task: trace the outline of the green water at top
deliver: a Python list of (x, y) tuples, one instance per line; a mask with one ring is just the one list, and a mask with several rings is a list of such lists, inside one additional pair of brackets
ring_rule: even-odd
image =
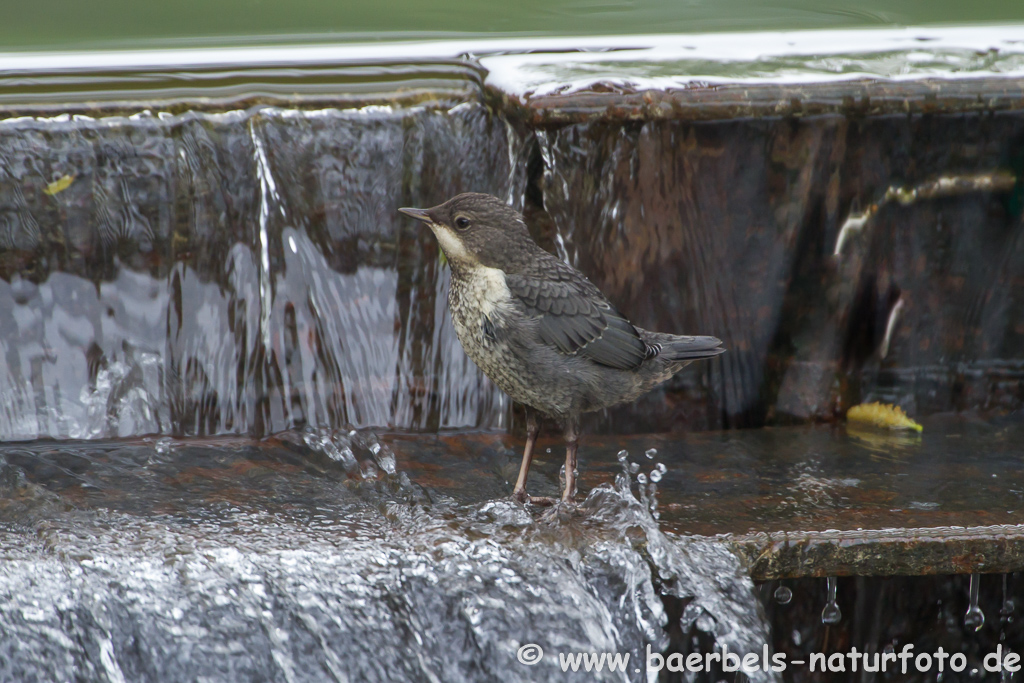
[(1024, 3), (1017, 0), (976, 0), (967, 4), (958, 0), (862, 0), (853, 6), (844, 0), (646, 0), (528, 0), (501, 3), (478, 0), (445, 0), (441, 3), (418, 0), (341, 1), (307, 0), (181, 0), (172, 3), (149, 0), (32, 0), (3, 2), (0, 26), (0, 50), (34, 50), (175, 47), (194, 45), (234, 45), (249, 42), (355, 41), (498, 36), (560, 36), (898, 26), (903, 25), (999, 23), (1024, 22)]

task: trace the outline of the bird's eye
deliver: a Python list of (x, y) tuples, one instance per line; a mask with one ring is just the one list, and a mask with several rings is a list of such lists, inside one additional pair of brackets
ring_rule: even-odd
[(455, 220), (455, 224), (458, 229), (463, 230), (469, 227), (470, 223), (469, 219), (463, 216), (460, 216)]

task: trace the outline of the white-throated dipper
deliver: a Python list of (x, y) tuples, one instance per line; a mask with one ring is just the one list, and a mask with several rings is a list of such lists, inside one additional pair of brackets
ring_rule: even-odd
[(448, 302), (456, 333), (466, 353), (499, 388), (526, 407), (527, 439), (513, 499), (548, 504), (551, 500), (527, 496), (525, 485), (539, 429), (537, 411), (563, 422), (567, 449), (563, 501), (571, 502), (576, 492), (576, 466), (580, 415), (633, 400), (675, 374), (693, 360), (712, 357), (724, 352), (719, 339), (709, 336), (681, 336), (647, 331), (633, 326), (584, 275), (541, 248), (531, 239), (522, 215), (492, 195), (465, 192), (431, 209), (401, 208), (402, 213), (426, 223), (436, 237), (452, 270)]

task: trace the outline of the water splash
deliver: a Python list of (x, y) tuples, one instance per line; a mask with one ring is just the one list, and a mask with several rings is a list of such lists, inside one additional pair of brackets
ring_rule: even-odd
[[(43, 489), (35, 506), (50, 506), (46, 519), (23, 515), (24, 529), (0, 528), (0, 624), (18, 646), (0, 658), (0, 677), (16, 669), (49, 680), (122, 674), (125, 680), (137, 679), (144, 670), (164, 679), (190, 679), (214, 669), (233, 680), (247, 676), (311, 681), (342, 672), (352, 680), (564, 680), (555, 655), (530, 668), (517, 664), (516, 651), (533, 642), (549, 653), (587, 651), (629, 652), (632, 661), (642, 661), (647, 646), (662, 653), (670, 642), (663, 595), (690, 601), (682, 627), (702, 629), (734, 652), (759, 652), (768, 630), (741, 562), (723, 544), (663, 534), (624, 474), (615, 484), (596, 487), (578, 507), (535, 519), (524, 507), (505, 499), (458, 503), (436, 491), (413, 485), (403, 471), (388, 472), (388, 445), (367, 430), (278, 434), (273, 443), (213, 447), (184, 442), (160, 458), (151, 458), (155, 443), (65, 447), (85, 468), (61, 477), (92, 482), (92, 494), (76, 510), (54, 511), (54, 494)], [(23, 477), (15, 496), (25, 500), (29, 485)], [(40, 458), (22, 457), (17, 462), (32, 467)], [(188, 477), (189, 487), (181, 489), (177, 477)], [(146, 463), (140, 468), (125, 468), (127, 461)], [(627, 680), (646, 680), (630, 671)], [(753, 680), (774, 680), (766, 672)]]

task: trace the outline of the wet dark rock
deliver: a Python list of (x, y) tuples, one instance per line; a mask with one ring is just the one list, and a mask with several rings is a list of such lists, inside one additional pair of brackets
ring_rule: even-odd
[[(1020, 425), (974, 424), (945, 418), (926, 421), (924, 434), (903, 434), (856, 427), (775, 428), (718, 433), (583, 438), (582, 488), (613, 482), (623, 467), (616, 454), (625, 449), (637, 467), (631, 476), (653, 481), (652, 473), (658, 469), (656, 496), (659, 525), (674, 533), (712, 537), (734, 545), (748, 560), (750, 573), (758, 579), (805, 576), (924, 574), (1016, 571), (1024, 562), (1024, 483), (1019, 472)], [(400, 466), (413, 478), (463, 501), (480, 495), (507, 496), (516, 474), (518, 444), (493, 435), (460, 435), (430, 439), (395, 436), (393, 446)], [(557, 492), (560, 445), (556, 439), (542, 439), (536, 467), (538, 496)], [(639, 456), (653, 447), (654, 460)]]

